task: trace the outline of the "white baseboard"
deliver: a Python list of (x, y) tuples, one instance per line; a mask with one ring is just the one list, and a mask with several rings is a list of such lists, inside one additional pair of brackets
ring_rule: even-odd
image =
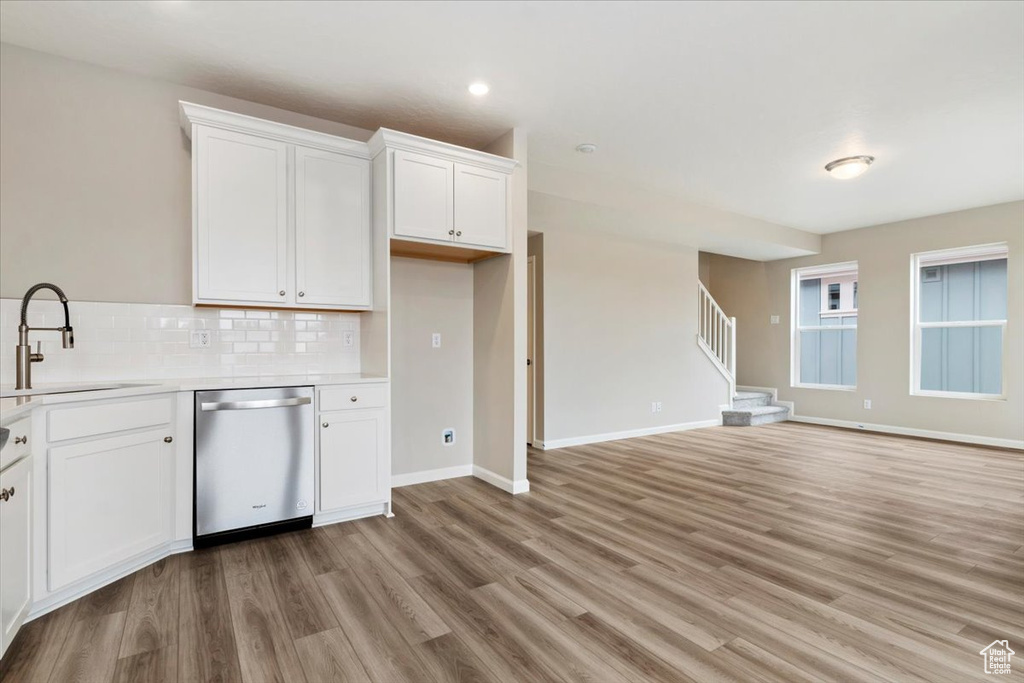
[(722, 421), (720, 417), (715, 419), (654, 427), (591, 435), (544, 441), (540, 447), (545, 450), (551, 450), (560, 448), (604, 442), (688, 430), (721, 425)]
[(514, 495), (529, 492), (530, 487), (527, 479), (518, 480), (514, 481), (477, 465), (472, 465), (472, 472), (473, 476)]
[(406, 486), (454, 478), (462, 477), (473, 476), (473, 464), (462, 465), (415, 472), (396, 475), (392, 475), (392, 487), (396, 488)]
[(888, 425), (872, 424), (836, 419), (794, 415), (790, 414), (790, 421), (821, 425), (908, 436), (966, 443), (972, 444), (1024, 450), (1024, 440), (1007, 439), (937, 431)]

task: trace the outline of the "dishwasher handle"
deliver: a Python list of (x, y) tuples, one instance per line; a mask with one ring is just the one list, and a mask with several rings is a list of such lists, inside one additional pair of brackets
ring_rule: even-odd
[(212, 402), (203, 402), (199, 405), (202, 411), (244, 410), (300, 406), (310, 404), (312, 401), (311, 397), (298, 397), (294, 398), (254, 400), (246, 401)]

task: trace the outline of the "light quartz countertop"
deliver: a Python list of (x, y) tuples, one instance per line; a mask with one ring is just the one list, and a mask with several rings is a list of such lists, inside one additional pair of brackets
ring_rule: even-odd
[(106, 383), (63, 383), (59, 385), (38, 385), (32, 390), (38, 392), (45, 391), (51, 393), (36, 393), (29, 395), (9, 395), (15, 393), (12, 387), (0, 387), (0, 426), (8, 425), (37, 407), (47, 405), (185, 391), (196, 391), (297, 386), (324, 386), (384, 382), (389, 380), (381, 376), (358, 373), (337, 374), (296, 375), (211, 378), (185, 378), (169, 380), (119, 380)]

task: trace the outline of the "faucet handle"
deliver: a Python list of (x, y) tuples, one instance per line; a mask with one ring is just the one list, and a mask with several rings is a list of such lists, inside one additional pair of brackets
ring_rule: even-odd
[(41, 362), (44, 360), (44, 356), (41, 351), (41, 341), (36, 341), (36, 353), (29, 353), (29, 358), (30, 362)]

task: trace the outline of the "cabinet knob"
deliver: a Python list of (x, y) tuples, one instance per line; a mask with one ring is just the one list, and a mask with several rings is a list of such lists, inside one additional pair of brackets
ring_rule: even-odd
[(22, 444), (27, 444), (27, 434), (26, 436), (16, 437), (18, 436), (15, 437), (14, 442), (15, 445)]
[(329, 427), (329, 423), (327, 422), (323, 422), (322, 425), (323, 428), (327, 428)]
[(164, 437), (164, 442), (167, 443), (172, 443), (173, 441), (173, 437), (171, 436), (168, 436)]
[(285, 290), (280, 290), (279, 292), (279, 296), (285, 296), (286, 292)]
[(350, 399), (351, 402), (357, 402), (358, 399), (357, 396), (352, 396)]
[(304, 291), (299, 291), (298, 294), (299, 297), (304, 297)]
[(3, 489), (0, 493), (0, 500), (5, 502), (14, 496), (15, 492), (15, 488), (13, 486), (9, 489)]
[(457, 237), (462, 235), (462, 231), (458, 231), (455, 233)]
[(450, 230), (448, 232), (449, 235), (454, 235), (455, 233), (454, 229)]

